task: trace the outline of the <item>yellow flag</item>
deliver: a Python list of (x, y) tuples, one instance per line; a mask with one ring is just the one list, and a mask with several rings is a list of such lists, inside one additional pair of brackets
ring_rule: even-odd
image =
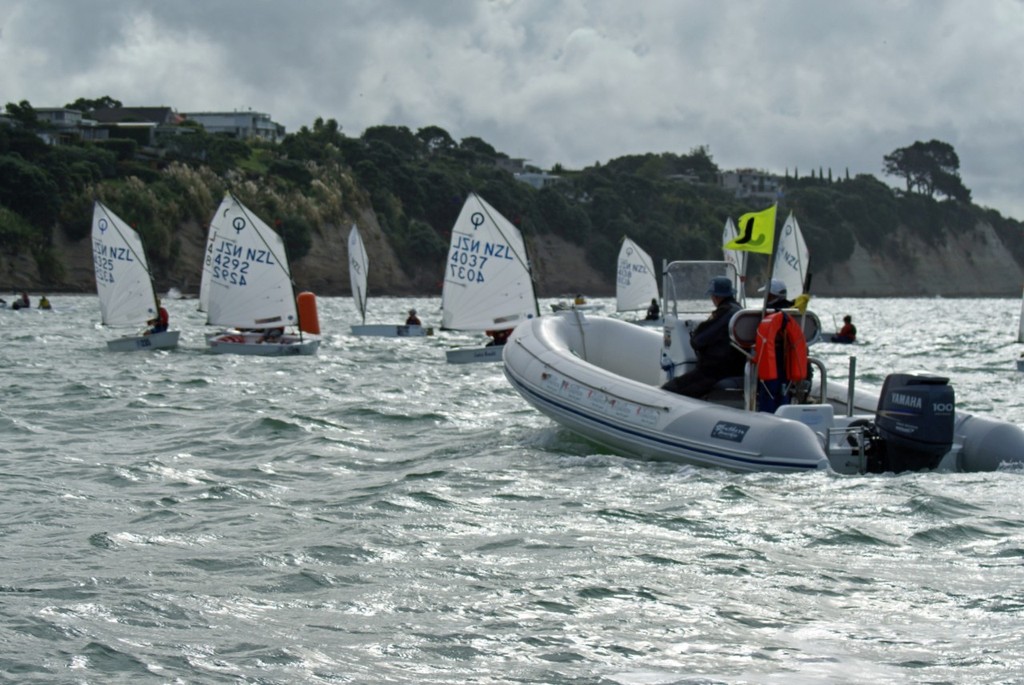
[(738, 237), (724, 245), (725, 249), (771, 254), (773, 249), (776, 218), (776, 204), (767, 209), (742, 215), (737, 222)]

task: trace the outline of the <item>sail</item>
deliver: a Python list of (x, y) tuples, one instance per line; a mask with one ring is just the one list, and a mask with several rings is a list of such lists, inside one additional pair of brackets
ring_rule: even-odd
[(207, 297), (207, 322), (212, 325), (252, 329), (279, 327), (298, 324), (296, 303), (283, 241), (267, 224), (253, 214), (231, 194), (225, 197), (211, 221), (204, 267), (204, 282), (208, 282)]
[(208, 312), (208, 304), (210, 288), (210, 279), (212, 272), (212, 268), (207, 268), (212, 262), (213, 245), (217, 234), (211, 230), (208, 233), (207, 244), (204, 253), (204, 266), (201, 278), (198, 302), (198, 311), (205, 313)]
[(495, 330), (512, 328), (521, 321), (539, 314), (522, 236), (515, 226), (477, 195), (470, 193), (452, 230), (450, 248), (446, 264), (442, 293), (442, 327), (451, 330)]
[(366, 316), (368, 272), (368, 257), (359, 232), (357, 226), (353, 223), (348, 239), (349, 274), (353, 299), (364, 323)]
[(745, 287), (746, 269), (748, 253), (744, 251), (735, 250), (724, 247), (738, 237), (738, 231), (733, 221), (730, 216), (726, 221), (723, 230), (723, 250), (724, 260), (733, 265), (735, 276), (734, 289), (738, 297), (741, 301), (745, 293)]
[(94, 205), (92, 237), (95, 275), (101, 310), (101, 320), (103, 324), (113, 326), (141, 326), (156, 315), (156, 298), (146, 258), (140, 237), (131, 227), (98, 200)]
[(659, 296), (657, 278), (650, 256), (629, 238), (625, 237), (619, 252), (618, 261), (616, 289), (616, 311), (620, 312), (646, 309), (650, 304), (652, 299), (657, 300)]
[(776, 248), (772, 278), (780, 279), (786, 284), (788, 297), (792, 298), (803, 293), (809, 265), (809, 253), (794, 214), (790, 213), (780, 232), (778, 244)]

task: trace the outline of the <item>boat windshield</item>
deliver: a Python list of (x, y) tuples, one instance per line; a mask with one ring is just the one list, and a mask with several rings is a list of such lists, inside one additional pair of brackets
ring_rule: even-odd
[(675, 315), (684, 314), (708, 314), (715, 308), (708, 294), (708, 288), (712, 278), (719, 276), (726, 276), (736, 283), (736, 272), (734, 264), (724, 261), (677, 261), (669, 263), (664, 272), (663, 291), (667, 312)]

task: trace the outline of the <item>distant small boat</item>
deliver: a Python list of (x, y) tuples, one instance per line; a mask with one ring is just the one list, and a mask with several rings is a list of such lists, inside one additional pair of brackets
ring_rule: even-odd
[[(618, 256), (616, 283), (616, 312), (648, 311), (652, 302), (657, 303), (659, 299), (658, 282), (652, 259), (643, 249), (628, 237), (624, 237)], [(660, 325), (662, 321), (659, 303), (659, 316), (654, 319), (642, 319), (635, 322), (644, 325)]]
[(348, 238), (349, 271), (352, 296), (361, 317), (361, 324), (351, 326), (352, 334), (358, 336), (397, 337), (421, 337), (432, 333), (432, 329), (417, 325), (399, 324), (366, 324), (366, 316), (368, 297), (368, 257), (357, 226), (353, 223)]
[[(159, 306), (141, 239), (136, 231), (102, 203), (97, 200), (94, 204), (92, 235), (94, 268), (101, 310), (101, 321), (104, 325), (146, 327), (148, 321), (158, 318)], [(180, 331), (166, 331), (151, 333), (144, 331), (107, 341), (107, 348), (112, 351), (127, 351), (174, 348), (178, 344)]]
[(592, 311), (600, 308), (600, 304), (592, 303), (583, 295), (577, 295), (573, 301), (559, 301), (550, 305), (552, 311), (556, 312), (573, 310), (584, 311)]
[(207, 313), (207, 324), (228, 329), (206, 337), (211, 352), (263, 356), (314, 355), (319, 347), (319, 338), (307, 337), (302, 333), (320, 334), (313, 293), (295, 295), (283, 241), (270, 227), (229, 193), (222, 202), (210, 223), (200, 300)]
[[(491, 332), (501, 339), (501, 332), (511, 330), (520, 323), (539, 315), (531, 273), (522, 236), (516, 226), (480, 197), (472, 192), (467, 198), (452, 230), (442, 292), (442, 330)], [(449, 363), (500, 362), (503, 345), (489, 344), (476, 347), (446, 350), (446, 358)]]

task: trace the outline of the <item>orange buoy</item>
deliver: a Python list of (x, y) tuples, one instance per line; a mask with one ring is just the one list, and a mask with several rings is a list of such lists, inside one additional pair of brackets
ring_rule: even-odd
[(299, 318), (299, 326), (302, 331), (310, 334), (319, 335), (320, 331), (315, 293), (310, 292), (300, 292), (297, 297), (297, 306)]

